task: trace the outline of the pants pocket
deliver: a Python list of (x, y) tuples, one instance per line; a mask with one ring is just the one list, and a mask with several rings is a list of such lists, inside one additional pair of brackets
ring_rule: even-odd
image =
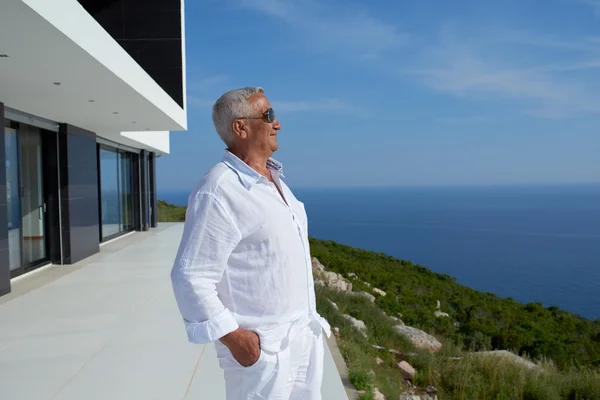
[(227, 357), (235, 367), (245, 370), (249, 370), (258, 369), (264, 364), (265, 360), (265, 352), (261, 349), (259, 356), (259, 357), (252, 365), (248, 366), (243, 366), (235, 359), (231, 353), (229, 353), (228, 357)]
[(265, 394), (268, 394), (272, 389), (275, 384), (275, 382), (279, 368), (278, 355), (273, 353), (268, 353), (263, 350), (261, 353), (261, 359), (251, 366), (240, 370), (240, 373), (243, 374), (242, 383), (244, 388), (244, 392), (248, 394), (247, 400), (253, 399), (261, 400), (266, 399)]
[(264, 363), (267, 356), (264, 351), (265, 350), (260, 350), (259, 358), (251, 365), (246, 367), (241, 365), (235, 358), (229, 349), (225, 345), (218, 344), (217, 346), (216, 344), (217, 356), (220, 365), (224, 370), (231, 369), (251, 370), (260, 368)]

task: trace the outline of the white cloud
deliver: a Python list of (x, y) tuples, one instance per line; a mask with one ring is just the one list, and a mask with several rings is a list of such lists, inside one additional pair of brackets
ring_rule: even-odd
[(196, 80), (192, 80), (187, 82), (187, 87), (189, 91), (196, 92), (205, 92), (217, 89), (229, 83), (230, 81), (230, 77), (226, 75), (214, 75), (212, 76), (206, 76), (202, 78)]
[[(337, 99), (316, 99), (314, 100), (280, 101), (272, 100), (271, 102), (277, 113), (294, 113), (311, 112), (320, 113), (343, 114), (351, 114), (358, 117), (370, 117), (369, 111), (365, 109), (361, 109), (347, 102)], [(188, 95), (188, 104), (192, 107), (202, 110), (211, 110), (213, 105), (216, 100), (209, 100), (203, 97), (199, 97), (192, 95)]]
[[(404, 73), (416, 76), (425, 84), (434, 90), (462, 98), (485, 100), (510, 100), (526, 114), (538, 117), (557, 118), (600, 115), (600, 87), (596, 81), (568, 73), (571, 72), (599, 68), (600, 63), (596, 56), (591, 57), (587, 50), (579, 50), (578, 61), (560, 64), (550, 64), (542, 61), (533, 65), (521, 60), (519, 56), (527, 53), (513, 52), (511, 58), (499, 53), (494, 49), (486, 51), (485, 46), (479, 46), (465, 38), (457, 39), (445, 33), (434, 46), (424, 47), (417, 58), (417, 62), (409, 69), (403, 69)], [(526, 38), (527, 43), (548, 43), (543, 40), (530, 40)]]
[[(401, 68), (405, 73), (419, 77), (424, 84), (437, 91), (461, 98), (488, 100), (509, 100), (525, 114), (543, 118), (566, 118), (588, 116), (600, 116), (600, 78), (596, 70), (600, 69), (600, 36), (583, 34), (567, 37), (552, 34), (513, 30), (509, 30), (490, 35), (484, 28), (484, 41), (475, 37), (460, 36), (456, 37), (444, 30), (433, 45), (425, 46), (418, 53), (417, 62), (407, 68)], [(580, 3), (590, 5), (600, 18), (600, 0), (580, 0)]]
[(600, 18), (600, 0), (580, 0), (580, 2), (588, 5), (592, 7), (593, 10), (596, 17)]
[(376, 18), (361, 9), (351, 11), (352, 3), (345, 2), (343, 6), (329, 7), (311, 0), (237, 0), (236, 4), (241, 7), (254, 10), (284, 22), (298, 32), (307, 50), (313, 52), (332, 52), (353, 57), (369, 57), (398, 49), (409, 42), (409, 35), (400, 31), (393, 25)]
[(194, 73), (188, 72), (188, 77), (193, 76), (195, 77), (187, 81), (187, 100), (188, 106), (197, 109), (210, 111), (217, 98), (225, 91), (227, 86), (231, 80), (229, 76), (220, 74), (212, 75), (204, 73), (195, 69)]
[(322, 100), (298, 101), (272, 101), (273, 106), (277, 112), (291, 113), (308, 112), (334, 113), (349, 114), (354, 114), (357, 116), (368, 116), (369, 112), (367, 110), (361, 109), (346, 102), (338, 99), (324, 99)]
[(580, 36), (567, 38), (557, 36), (554, 34), (548, 34), (532, 33), (528, 31), (516, 30), (509, 30), (509, 31), (498, 33), (489, 39), (493, 44), (498, 43), (506, 43), (516, 45), (527, 46), (551, 49), (555, 51), (561, 51), (574, 53), (583, 52), (593, 54), (600, 54), (600, 37), (593, 35)]
[(207, 110), (211, 110), (213, 105), (216, 100), (210, 100), (192, 95), (188, 94), (187, 99), (187, 101), (188, 105), (194, 108)]
[(471, 123), (484, 122), (489, 120), (489, 116), (485, 115), (471, 115), (467, 116), (443, 117), (441, 117), (434, 119), (438, 122), (446, 124), (458, 124)]
[[(347, 60), (366, 64), (373, 72), (390, 74), (390, 79), (397, 78), (400, 70), (402, 78), (411, 77), (435, 91), (461, 98), (487, 101), (506, 100), (522, 113), (533, 116), (546, 118), (590, 116), (600, 116), (600, 77), (588, 76), (600, 68), (600, 36), (584, 35), (565, 37), (550, 33), (532, 33), (514, 29), (492, 32), (482, 25), (479, 34), (454, 37), (448, 25), (442, 23), (440, 36), (431, 38), (429, 30), (422, 34), (405, 32), (392, 23), (377, 18), (352, 2), (345, 2), (343, 7), (313, 0), (231, 0), (235, 6), (260, 13), (281, 22), (304, 46), (306, 52), (332, 54)], [(284, 112), (303, 112), (311, 110), (355, 113), (360, 110), (339, 100), (317, 100), (281, 102), (277, 110)], [(578, 0), (592, 7), (600, 13), (600, 0)]]

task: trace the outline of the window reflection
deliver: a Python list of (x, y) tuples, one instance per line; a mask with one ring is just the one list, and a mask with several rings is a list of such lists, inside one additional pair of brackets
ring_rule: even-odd
[(101, 202), (102, 224), (102, 234), (103, 238), (113, 235), (120, 232), (119, 191), (117, 153), (113, 151), (102, 148), (100, 151), (101, 171)]
[(120, 174), (120, 191), (121, 213), (120, 224), (121, 222), (121, 231), (129, 231), (133, 229), (133, 200), (131, 172), (132, 157), (130, 153), (121, 152), (118, 153)]
[(5, 139), (6, 169), (7, 210), (9, 254), (10, 271), (13, 271), (21, 267), (21, 205), (19, 175), (19, 146), (17, 138), (17, 131), (6, 126), (4, 130)]
[(102, 229), (102, 238), (104, 239), (115, 235), (122, 232), (127, 232), (134, 229), (133, 207), (132, 174), (132, 157), (131, 153), (120, 151), (102, 146), (99, 153), (100, 163), (101, 203)]

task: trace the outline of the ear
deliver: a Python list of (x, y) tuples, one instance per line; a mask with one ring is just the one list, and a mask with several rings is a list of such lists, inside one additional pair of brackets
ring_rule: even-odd
[(237, 119), (233, 122), (232, 127), (232, 129), (235, 135), (242, 139), (246, 139), (248, 135), (247, 127), (243, 119)]

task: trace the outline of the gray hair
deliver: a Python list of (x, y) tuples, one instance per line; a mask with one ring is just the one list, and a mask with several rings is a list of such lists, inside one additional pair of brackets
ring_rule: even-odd
[(234, 133), (232, 127), (234, 121), (239, 118), (250, 116), (254, 111), (253, 106), (248, 101), (249, 97), (257, 93), (264, 93), (264, 89), (260, 87), (247, 87), (229, 91), (221, 96), (215, 103), (212, 110), (212, 117), (215, 128), (220, 137), (226, 145), (230, 145), (234, 137)]

